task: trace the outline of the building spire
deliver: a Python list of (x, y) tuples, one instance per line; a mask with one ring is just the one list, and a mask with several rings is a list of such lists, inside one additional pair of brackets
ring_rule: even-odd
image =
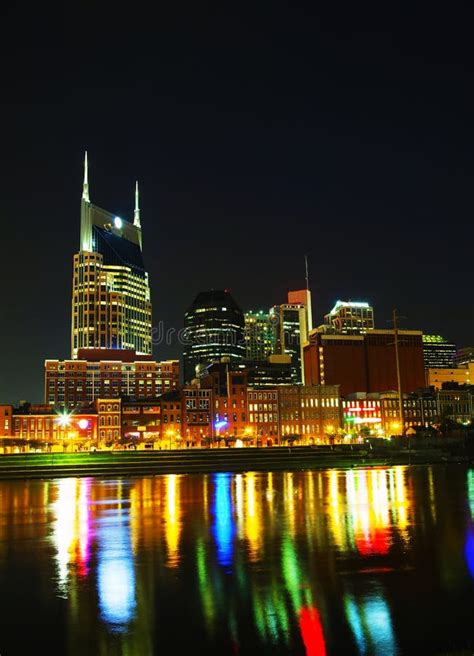
[(87, 202), (90, 202), (89, 194), (88, 175), (88, 160), (87, 151), (85, 151), (84, 166), (84, 177), (83, 188), (82, 199)]
[(304, 256), (305, 260), (305, 274), (306, 286), (306, 290), (309, 290), (309, 281), (308, 264), (308, 260), (307, 255)]
[(135, 226), (141, 228), (140, 217), (139, 198), (138, 181), (136, 181), (135, 192), (135, 199), (134, 220), (134, 224)]
[(88, 174), (88, 162), (87, 151), (85, 151), (84, 166), (84, 176), (82, 197), (81, 204), (81, 218), (80, 245), (81, 251), (91, 252), (93, 251), (92, 240), (91, 208), (89, 195)]

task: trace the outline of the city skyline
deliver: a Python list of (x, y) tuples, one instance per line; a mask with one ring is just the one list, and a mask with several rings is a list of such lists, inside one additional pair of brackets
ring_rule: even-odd
[[(201, 290), (228, 288), (244, 309), (265, 310), (284, 301), (287, 289), (301, 289), (304, 284), (304, 253), (309, 259), (315, 326), (339, 298), (367, 300), (376, 309), (378, 326), (387, 328), (393, 306), (406, 318), (401, 326), (443, 335), (461, 347), (473, 343), (473, 306), (469, 298), (474, 135), (471, 124), (470, 96), (474, 76), (464, 63), (469, 58), (456, 20), (412, 11), (409, 24), (397, 14), (382, 29), (377, 18), (352, 10), (340, 16), (274, 8), (270, 21), (262, 10), (256, 14), (256, 30), (241, 16), (223, 8), (208, 16), (197, 12), (189, 25), (176, 15), (150, 31), (137, 16), (126, 29), (100, 7), (87, 25), (88, 48), (74, 48), (75, 37), (82, 42), (81, 16), (63, 56), (57, 56), (54, 43), (40, 38), (36, 24), (13, 7), (6, 9), (10, 22), (21, 24), (25, 39), (20, 43), (5, 35), (5, 98), (1, 107), (6, 131), (2, 162), (3, 249), (0, 272), (5, 283), (2, 296), (0, 399), (41, 398), (43, 359), (69, 356), (70, 261), (77, 248), (77, 206), (84, 149), (91, 155), (91, 193), (95, 202), (121, 216), (133, 216), (133, 183), (139, 178), (146, 237), (144, 246), (153, 302), (153, 323), (181, 329), (185, 310)], [(113, 29), (123, 45), (111, 57), (102, 40)], [(159, 360), (178, 356), (176, 348), (162, 346), (152, 354)], [(442, 42), (434, 36), (448, 28), (456, 26), (456, 37)]]
[[(175, 358), (181, 360), (183, 345), (177, 336), (182, 327), (178, 325), (177, 327), (163, 325), (161, 329), (157, 329), (157, 324), (163, 324), (162, 320), (155, 321), (154, 315), (152, 318), (152, 333), (163, 336), (170, 329), (171, 334), (177, 337), (170, 340), (164, 339), (160, 339), (154, 342), (152, 336), (153, 357), (157, 358), (156, 351), (166, 353), (168, 358)], [(81, 203), (81, 218), (80, 225), (81, 239), (80, 237), (81, 247), (84, 247), (84, 204), (87, 203), (97, 212), (104, 215), (98, 217), (99, 223), (103, 223), (104, 217), (109, 218), (112, 222), (112, 229), (118, 233), (119, 231), (113, 221), (123, 221), (116, 213), (106, 212), (99, 207), (90, 204), (87, 155), (86, 151), (84, 163), (84, 178)], [(134, 207), (133, 212), (134, 221), (129, 226), (138, 226), (140, 248), (140, 252), (142, 249), (142, 240), (140, 220), (140, 211), (138, 203), (138, 181), (135, 184)], [(305, 285), (308, 281), (307, 276), (307, 271), (304, 267), (307, 262), (306, 260), (307, 256), (299, 254), (300, 262), (300, 267), (302, 275), (291, 278), (296, 281), (292, 288), (298, 285), (298, 281), (303, 281)], [(7, 402), (18, 402), (19, 398), (35, 402), (39, 401), (41, 397), (41, 392), (37, 390), (31, 395), (24, 394), (16, 398), (1, 399)], [(324, 310), (320, 308), (322, 313), (315, 313), (315, 327), (322, 324), (325, 318), (325, 314), (330, 310)], [(266, 310), (271, 310), (269, 303), (262, 302)], [(55, 353), (50, 357), (68, 357), (68, 354), (59, 356)], [(280, 304), (285, 301), (283, 292), (280, 296)], [(242, 305), (244, 312), (249, 312), (248, 308), (244, 305)], [(345, 302), (338, 299), (337, 304)], [(28, 384), (21, 389), (28, 389)], [(153, 286), (153, 280), (151, 280), (150, 288)], [(287, 287), (285, 291), (290, 291), (290, 287)], [(370, 295), (366, 294), (362, 297), (366, 298)], [(126, 216), (132, 212), (126, 212)], [(216, 290), (215, 286), (210, 289)], [(128, 226), (128, 221), (124, 221)], [(367, 304), (364, 299), (363, 304)], [(185, 313), (183, 311), (183, 319)], [(300, 284), (301, 287), (305, 286)], [(375, 326), (381, 328), (381, 326)]]

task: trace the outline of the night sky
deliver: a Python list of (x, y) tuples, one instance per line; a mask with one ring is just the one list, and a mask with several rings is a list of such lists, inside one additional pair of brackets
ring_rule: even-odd
[[(228, 287), (243, 309), (264, 309), (285, 300), (286, 290), (304, 285), (304, 253), (309, 254), (313, 312), (316, 326), (338, 298), (370, 301), (375, 309), (376, 327), (386, 328), (394, 305), (406, 318), (401, 326), (444, 334), (460, 346), (473, 345), (473, 261), (474, 167), (472, 17), (448, 4), (439, 15), (432, 4), (418, 14), (410, 3), (405, 11), (383, 2), (362, 14), (359, 4), (327, 3), (333, 10), (317, 10), (318, 4), (261, 2), (248, 14), (242, 4), (171, 3), (174, 13), (158, 2), (156, 13), (146, 15), (131, 3), (124, 13), (113, 3), (71, 3), (71, 14), (28, 14), (25, 5), (0, 9), (1, 95), (1, 199), (0, 401), (43, 400), (43, 359), (69, 357), (72, 256), (78, 249), (83, 150), (89, 150), (91, 201), (123, 217), (132, 218), (134, 180), (140, 180), (144, 253), (151, 280), (154, 322), (181, 329), (184, 312), (201, 289)], [(177, 344), (156, 347), (155, 357), (179, 357), (181, 349)]]

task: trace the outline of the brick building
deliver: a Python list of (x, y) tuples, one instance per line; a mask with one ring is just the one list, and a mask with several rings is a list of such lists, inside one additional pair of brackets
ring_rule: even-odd
[(237, 437), (243, 435), (247, 426), (248, 419), (247, 408), (247, 372), (245, 368), (236, 366), (232, 367), (226, 362), (212, 364), (207, 370), (207, 375), (201, 379), (201, 387), (212, 391), (213, 438)]
[[(340, 385), (341, 396), (361, 391), (369, 393), (396, 390), (398, 386), (394, 342), (394, 330), (372, 330), (365, 334), (351, 335), (325, 334), (314, 330), (310, 335), (309, 343), (304, 349), (305, 371), (305, 380), (307, 385)], [(423, 352), (422, 331), (399, 331), (399, 356), (402, 390), (408, 393), (424, 387), (425, 382)]]
[(56, 446), (72, 451), (93, 446), (98, 447), (108, 442), (119, 441), (121, 432), (121, 404), (119, 399), (102, 399), (86, 407), (78, 408), (72, 413), (62, 409), (58, 411), (54, 410), (48, 405), (37, 405), (25, 404), (17, 408), (10, 406), (0, 406), (0, 435), (3, 447), (13, 446), (41, 448), (46, 449)]
[(293, 385), (279, 388), (280, 431), (282, 440), (293, 438), (304, 441), (325, 441), (328, 435), (335, 435), (342, 424), (341, 420), (342, 416), (339, 386), (335, 385)]
[(71, 408), (93, 402), (99, 398), (133, 398), (138, 400), (156, 397), (178, 387), (180, 372), (178, 360), (170, 360), (161, 362), (153, 361), (151, 356), (140, 356), (139, 360), (133, 350), (103, 350), (79, 349), (78, 359), (64, 360), (45, 360), (45, 403), (52, 405), (62, 405)]
[(280, 440), (279, 401), (278, 388), (273, 389), (257, 390), (253, 389), (247, 391), (248, 405), (248, 427), (244, 432), (244, 438), (255, 440), (259, 443), (278, 444)]

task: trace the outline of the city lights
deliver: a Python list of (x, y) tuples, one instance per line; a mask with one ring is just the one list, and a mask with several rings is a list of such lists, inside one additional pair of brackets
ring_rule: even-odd
[(57, 423), (63, 428), (65, 428), (69, 426), (71, 422), (71, 417), (72, 415), (70, 413), (64, 412), (57, 419)]

